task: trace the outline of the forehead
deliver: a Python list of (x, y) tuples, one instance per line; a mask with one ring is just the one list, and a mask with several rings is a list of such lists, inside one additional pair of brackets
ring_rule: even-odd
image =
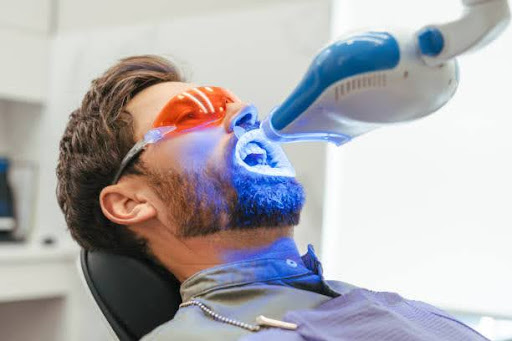
[(171, 98), (180, 93), (196, 86), (195, 84), (178, 82), (164, 82), (146, 88), (129, 101), (125, 109), (132, 114), (134, 122), (134, 126), (135, 140), (140, 140), (143, 136), (151, 127), (153, 122), (160, 111)]

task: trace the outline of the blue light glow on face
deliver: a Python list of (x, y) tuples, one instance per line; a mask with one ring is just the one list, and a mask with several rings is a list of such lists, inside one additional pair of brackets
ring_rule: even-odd
[[(240, 140), (233, 136), (225, 148), (221, 157), (210, 159), (207, 155), (212, 155), (215, 145), (199, 143), (198, 136), (187, 135), (188, 139), (183, 138), (179, 143), (183, 145), (180, 150), (182, 168), (167, 170), (148, 169), (147, 174), (154, 189), (168, 206), (169, 220), (176, 224), (182, 237), (202, 236), (225, 230), (280, 227), (297, 225), (304, 202), (304, 190), (294, 177), (290, 176), (291, 170), (284, 167), (280, 170), (272, 172), (254, 171), (252, 166), (244, 165), (235, 157)], [(212, 129), (210, 139), (215, 135)], [(205, 163), (201, 160), (211, 160)], [(203, 134), (205, 139), (209, 136)], [(195, 165), (193, 160), (198, 160)]]
[(278, 258), (289, 259), (299, 264), (303, 263), (296, 245), (293, 239), (289, 237), (283, 237), (276, 240), (272, 243), (263, 247), (255, 248), (247, 248), (231, 250), (223, 250), (223, 262), (234, 262), (243, 260), (267, 258)]
[(242, 227), (279, 226), (298, 225), (299, 215), (305, 199), (302, 186), (293, 178), (264, 175), (250, 172), (244, 169), (240, 169), (233, 174), (232, 184), (237, 194), (235, 209), (232, 219), (234, 226)]
[[(231, 182), (237, 196), (232, 217), (232, 225), (241, 228), (283, 226), (293, 226), (298, 224), (302, 208), (305, 200), (304, 189), (294, 177), (294, 171), (282, 150), (275, 153), (275, 158), (279, 157), (279, 167), (261, 170), (247, 164), (241, 160), (239, 153), (244, 144), (253, 139), (258, 140), (261, 132), (258, 128), (247, 132), (237, 141), (234, 154), (228, 161), (228, 166), (231, 170)], [(269, 150), (272, 146), (265, 145)]]

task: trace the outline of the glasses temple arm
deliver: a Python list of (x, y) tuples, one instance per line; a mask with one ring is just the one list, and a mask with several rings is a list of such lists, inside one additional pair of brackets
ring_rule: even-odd
[(120, 166), (112, 182), (112, 184), (116, 184), (129, 163), (139, 155), (149, 143), (144, 139), (136, 143), (130, 150), (126, 155), (122, 161)]

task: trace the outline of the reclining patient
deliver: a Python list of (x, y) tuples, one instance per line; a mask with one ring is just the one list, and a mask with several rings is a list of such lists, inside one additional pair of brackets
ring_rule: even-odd
[[(374, 292), (335, 281), (325, 281), (321, 265), (310, 246), (306, 255), (300, 257), (293, 238), (293, 229), (298, 223), (305, 197), (303, 189), (294, 177), (294, 171), (279, 146), (263, 140), (256, 129), (259, 124), (256, 110), (224, 88), (186, 83), (173, 63), (156, 56), (137, 56), (124, 59), (93, 81), (79, 108), (72, 112), (60, 144), (57, 196), (73, 238), (85, 249), (108, 251), (150, 260), (169, 271), (181, 282), (182, 304), (174, 318), (145, 336), (143, 340), (235, 340), (239, 339), (278, 340), (486, 340), (481, 335), (438, 309), (423, 303), (404, 299), (396, 294)], [(266, 320), (256, 320), (259, 315), (275, 320), (273, 325)]]

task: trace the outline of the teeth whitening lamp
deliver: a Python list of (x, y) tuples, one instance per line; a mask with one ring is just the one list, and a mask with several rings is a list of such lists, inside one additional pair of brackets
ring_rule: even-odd
[(506, 27), (511, 16), (507, 0), (462, 0), (465, 12), (458, 20), (444, 24), (427, 26), (417, 31), (370, 31), (342, 38), (330, 44), (319, 52), (300, 84), (280, 106), (276, 107), (262, 123), (261, 128), (268, 139), (280, 143), (308, 140), (328, 141), (340, 145), (349, 141), (353, 138), (385, 125), (415, 120), (435, 112), (450, 100), (459, 85), (459, 70), (455, 57), (471, 50), (479, 49), (495, 39)]

